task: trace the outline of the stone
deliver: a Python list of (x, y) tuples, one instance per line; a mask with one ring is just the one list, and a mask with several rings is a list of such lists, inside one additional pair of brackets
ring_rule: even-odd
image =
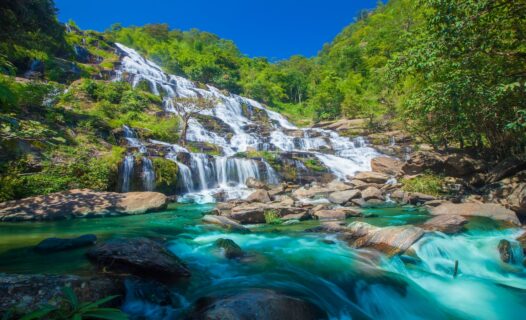
[(354, 177), (354, 179), (362, 181), (368, 183), (385, 184), (390, 177), (387, 175), (382, 173), (376, 172), (358, 172)]
[(350, 182), (351, 185), (357, 188), (365, 186), (368, 186), (368, 183), (365, 182), (360, 180), (354, 179), (353, 178)]
[(346, 227), (344, 222), (340, 222), (333, 221), (329, 222), (325, 222), (318, 226), (306, 229), (305, 232), (322, 233), (343, 233), (348, 231), (347, 227)]
[(348, 227), (349, 231), (346, 237), (350, 245), (359, 248), (370, 248), (375, 249), (390, 255), (396, 255), (404, 252), (424, 235), (424, 230), (414, 226), (398, 226), (381, 228), (372, 226), (363, 222), (353, 222)]
[[(125, 290), (123, 283), (117, 279), (112, 279), (105, 277), (84, 277), (73, 275), (38, 275), (6, 274), (0, 273), (0, 314), (10, 310), (22, 310), (26, 314), (39, 308), (43, 305), (48, 304), (55, 306), (61, 301), (60, 297), (63, 297), (62, 288), (67, 286), (72, 288), (80, 302), (93, 302), (114, 295), (124, 296)], [(116, 307), (120, 305), (122, 299), (116, 298), (103, 306)], [(14, 314), (14, 319), (17, 319), (16, 314)]]
[(436, 200), (437, 198), (434, 196), (429, 195), (417, 192), (410, 192), (412, 193), (407, 193), (407, 202), (414, 205), (420, 204), (424, 203), (428, 201)]
[(514, 257), (512, 248), (511, 243), (507, 240), (503, 239), (499, 241), (498, 245), (498, 249), (501, 260), (506, 263), (513, 263), (514, 261)]
[(443, 215), (441, 216), (436, 216), (425, 222), (422, 226), (423, 229), (431, 231), (439, 231), (448, 234), (454, 234), (462, 231), (464, 225), (468, 223), (468, 220), (462, 216), (452, 215)]
[(377, 188), (373, 187), (368, 187), (368, 188), (362, 191), (361, 194), (362, 199), (366, 201), (373, 199), (383, 200), (382, 192)]
[(246, 199), (247, 202), (260, 202), (264, 203), (271, 202), (270, 196), (269, 195), (267, 191), (263, 189), (258, 189), (248, 196)]
[(344, 204), (348, 202), (352, 199), (360, 197), (361, 195), (360, 191), (355, 189), (356, 190), (337, 191), (330, 194), (329, 195), (328, 200), (333, 203), (338, 204)]
[(8, 222), (29, 221), (49, 221), (73, 218), (98, 217), (113, 215), (131, 215), (142, 214), (162, 210), (166, 208), (168, 204), (168, 199), (164, 194), (155, 192), (133, 192), (125, 193), (103, 192), (98, 192), (87, 189), (75, 189), (69, 191), (56, 193), (0, 203), (0, 221)]
[(223, 251), (224, 255), (227, 259), (241, 258), (245, 255), (242, 249), (233, 240), (229, 239), (220, 238), (215, 241), (214, 245), (218, 248), (219, 248)]
[(268, 187), (266, 183), (256, 179), (256, 178), (251, 177), (247, 179), (245, 183), (248, 188), (259, 189), (268, 189)]
[(505, 221), (515, 225), (520, 225), (519, 220), (514, 212), (498, 204), (488, 203), (457, 203), (446, 202), (436, 207), (428, 208), (431, 215), (451, 215), (474, 216), (478, 216), (492, 218), (490, 219)]
[(269, 196), (272, 198), (276, 196), (281, 195), (285, 193), (285, 186), (282, 184), (280, 184), (276, 186), (268, 191)]
[(152, 278), (164, 281), (169, 281), (184, 277), (190, 277), (190, 272), (177, 256), (167, 250), (160, 244), (152, 240), (145, 238), (135, 238), (131, 239), (116, 239), (98, 244), (87, 252), (87, 256), (90, 261), (97, 265), (100, 269), (118, 274), (132, 274), (141, 277)]
[(204, 297), (196, 301), (195, 305), (188, 319), (197, 320), (213, 319), (230, 320), (255, 319), (262, 320), (277, 320), (281, 319), (294, 320), (314, 320), (327, 318), (327, 315), (314, 305), (298, 298), (293, 297), (279, 293), (273, 290), (265, 289), (246, 289), (239, 292), (212, 297)]
[(400, 174), (403, 164), (401, 161), (394, 158), (383, 156), (382, 156), (371, 159), (371, 167), (372, 171), (384, 174), (391, 176), (396, 176)]
[(233, 231), (243, 233), (249, 233), (250, 231), (249, 229), (243, 226), (237, 222), (227, 217), (223, 216), (210, 215), (207, 215), (203, 216), (202, 221), (206, 223), (218, 225), (230, 231)]
[(427, 170), (453, 177), (462, 177), (476, 173), (484, 169), (484, 163), (481, 161), (473, 158), (466, 154), (457, 153), (449, 154), (442, 154), (432, 151), (419, 151), (412, 154), (410, 159), (402, 166), (402, 172), (407, 175), (413, 175), (420, 174)]
[(35, 246), (34, 250), (40, 253), (50, 253), (62, 251), (70, 250), (93, 245), (97, 242), (97, 238), (94, 234), (88, 234), (87, 235), (83, 235), (76, 238), (67, 239), (57, 238), (48, 238), (42, 241), (36, 246)]
[(354, 216), (360, 216), (361, 214), (362, 213), (354, 209), (348, 208), (334, 208), (336, 209), (331, 209), (321, 210), (313, 212), (313, 215), (320, 220), (343, 220), (349, 217)]
[(266, 209), (266, 206), (260, 205), (255, 205), (251, 206), (244, 206), (234, 207), (228, 217), (237, 221), (242, 224), (252, 224), (265, 223), (265, 218), (264, 213)]

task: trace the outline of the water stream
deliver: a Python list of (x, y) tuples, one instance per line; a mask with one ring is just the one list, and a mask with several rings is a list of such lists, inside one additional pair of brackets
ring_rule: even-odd
[[(517, 229), (500, 229), (499, 225), (484, 219), (471, 221), (466, 232), (454, 237), (432, 232), (414, 244), (411, 255), (391, 258), (372, 251), (352, 249), (333, 235), (315, 234), (302, 231), (318, 224), (316, 220), (288, 226), (254, 225), (251, 234), (228, 233), (216, 227), (202, 224), (200, 219), (203, 212), (210, 210), (210, 206), (190, 204), (174, 206), (164, 212), (138, 216), (77, 220), (43, 223), (1, 224), (0, 229), (0, 272), (35, 273), (65, 273), (92, 274), (95, 270), (84, 258), (85, 249), (47, 255), (38, 255), (30, 248), (44, 238), (52, 236), (69, 237), (84, 233), (94, 233), (102, 240), (117, 237), (148, 236), (167, 239), (167, 247), (186, 262), (192, 273), (191, 279), (169, 287), (175, 300), (168, 306), (160, 306), (137, 294), (133, 283), (129, 283), (124, 309), (136, 319), (174, 319), (187, 313), (198, 298), (219, 293), (235, 292), (245, 288), (269, 288), (310, 301), (324, 310), (331, 319), (520, 319), (526, 312), (526, 269), (519, 263), (508, 265), (500, 262), (497, 246), (499, 239), (513, 240), (521, 231)], [(369, 218), (350, 218), (347, 222), (362, 220), (380, 226), (420, 223), (428, 218), (425, 212), (411, 208), (369, 209), (376, 216)], [(233, 239), (249, 255), (245, 260), (229, 260), (213, 245), (217, 238)], [(455, 260), (459, 261), (459, 274), (454, 278), (452, 269)], [(522, 258), (521, 253), (517, 251), (518, 259)]]

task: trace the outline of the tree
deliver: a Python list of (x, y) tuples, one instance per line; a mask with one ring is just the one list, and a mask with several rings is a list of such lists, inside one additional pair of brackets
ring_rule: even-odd
[(180, 144), (184, 146), (186, 143), (186, 138), (189, 122), (193, 118), (195, 118), (197, 114), (207, 110), (211, 110), (216, 105), (216, 101), (212, 99), (201, 97), (178, 97), (173, 99), (173, 106), (174, 110), (181, 119), (182, 121), (182, 127), (180, 139)]

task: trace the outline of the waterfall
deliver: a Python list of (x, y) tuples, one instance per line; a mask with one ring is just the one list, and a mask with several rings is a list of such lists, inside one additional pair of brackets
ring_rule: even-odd
[(153, 166), (151, 159), (147, 158), (148, 157), (143, 157), (142, 160), (142, 173), (143, 187), (145, 191), (153, 191), (155, 188), (155, 174)]
[(134, 165), (135, 159), (133, 155), (126, 155), (122, 164), (121, 171), (121, 192), (129, 192), (130, 190), (131, 185), (131, 181), (134, 169)]
[[(270, 184), (279, 184), (280, 177), (267, 161), (241, 158), (236, 154), (243, 152), (254, 151), (301, 152), (316, 157), (339, 179), (346, 180), (357, 172), (370, 170), (370, 160), (379, 154), (369, 147), (364, 139), (359, 137), (351, 139), (341, 136), (334, 131), (316, 128), (298, 128), (277, 112), (268, 109), (256, 101), (233, 94), (229, 94), (211, 86), (198, 86), (188, 79), (165, 73), (160, 66), (141, 56), (133, 49), (117, 44), (121, 57), (121, 66), (116, 72), (115, 81), (121, 81), (125, 79), (135, 86), (144, 81), (149, 83), (154, 94), (162, 95), (165, 112), (175, 112), (172, 99), (176, 97), (202, 97), (215, 100), (216, 104), (212, 110), (201, 111), (201, 117), (190, 119), (187, 134), (187, 142), (200, 144), (213, 145), (220, 150), (220, 155), (210, 155), (192, 152), (176, 144), (172, 145), (159, 141), (148, 141), (152, 144), (172, 148), (166, 157), (179, 165), (180, 190), (184, 193), (193, 193), (187, 197), (211, 200), (213, 194), (224, 194), (235, 197), (246, 193), (245, 181), (249, 178), (263, 179)], [(141, 153), (146, 154), (148, 147), (140, 141), (135, 131), (131, 128), (123, 126), (124, 134), (129, 146), (138, 148)], [(177, 155), (181, 153), (185, 154), (184, 161)], [(208, 122), (203, 122), (203, 117), (212, 121), (212, 125)], [(218, 126), (225, 132), (218, 132)]]

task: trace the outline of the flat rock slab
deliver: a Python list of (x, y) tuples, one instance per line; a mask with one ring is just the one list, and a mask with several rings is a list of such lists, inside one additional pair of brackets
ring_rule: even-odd
[(168, 203), (168, 199), (164, 194), (155, 192), (133, 192), (125, 193), (103, 192), (97, 192), (87, 189), (75, 189), (69, 191), (49, 194), (44, 196), (29, 197), (24, 199), (0, 203), (0, 221), (7, 222), (30, 221), (47, 221), (60, 220), (74, 218), (97, 217), (112, 215), (129, 215), (142, 214), (165, 209)]
[(237, 222), (229, 218), (224, 216), (210, 215), (207, 215), (203, 216), (202, 221), (206, 223), (218, 225), (228, 230), (233, 231), (244, 233), (249, 233), (250, 231), (249, 229), (243, 226)]
[(520, 222), (515, 213), (501, 205), (497, 204), (481, 203), (463, 203), (457, 204), (448, 202), (440, 205), (429, 210), (432, 215), (450, 215), (473, 216), (478, 216), (492, 218), (490, 219), (505, 221), (516, 225), (520, 225)]
[(425, 222), (422, 226), (423, 229), (431, 231), (439, 231), (448, 234), (453, 234), (462, 231), (464, 225), (468, 223), (468, 220), (462, 216), (452, 215), (444, 215), (440, 216), (436, 216), (429, 220)]
[[(4, 274), (0, 273), (0, 313), (13, 309), (19, 309), (25, 314), (37, 309), (44, 304), (48, 304), (55, 305), (63, 295), (61, 290), (66, 286), (71, 287), (77, 296), (80, 302), (93, 302), (112, 295), (124, 296), (125, 289), (123, 283), (114, 279), (103, 277), (83, 277), (72, 275), (34, 275)], [(113, 306), (119, 306), (119, 298), (109, 303)]]
[(88, 259), (98, 266), (100, 269), (118, 274), (132, 274), (141, 277), (146, 277), (153, 278), (165, 281), (170, 281), (178, 278), (190, 276), (190, 272), (177, 256), (167, 250), (160, 244), (152, 240), (145, 238), (136, 238), (132, 239), (117, 239), (98, 244), (87, 252)]
[(344, 237), (349, 243), (351, 245), (358, 248), (370, 248), (378, 250), (389, 255), (393, 255), (405, 252), (408, 248), (421, 238), (424, 234), (424, 230), (420, 228), (408, 225), (382, 228), (376, 227), (363, 222), (353, 222), (348, 226), (348, 230)]
[(361, 196), (360, 190), (354, 190), (337, 191), (330, 194), (329, 195), (328, 200), (333, 203), (338, 204), (344, 204), (353, 199)]

